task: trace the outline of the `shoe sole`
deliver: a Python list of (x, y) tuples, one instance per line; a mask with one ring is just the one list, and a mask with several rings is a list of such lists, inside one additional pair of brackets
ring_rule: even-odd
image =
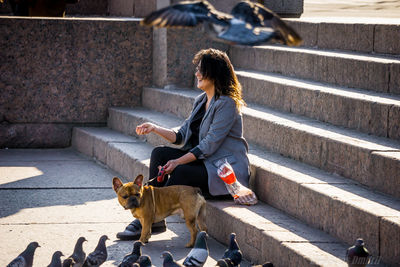
[[(126, 241), (127, 240), (138, 240), (140, 239), (141, 231), (140, 233), (136, 233), (131, 235), (126, 235), (118, 233), (117, 234), (116, 236), (118, 239)], [(152, 233), (161, 233), (166, 231), (166, 226), (161, 226), (157, 227), (152, 227)]]

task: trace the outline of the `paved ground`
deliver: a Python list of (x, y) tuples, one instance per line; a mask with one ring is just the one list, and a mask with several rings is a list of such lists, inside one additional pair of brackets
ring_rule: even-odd
[[(395, 18), (400, 19), (400, 0), (304, 0), (304, 12), (301, 17), (303, 18), (308, 17), (317, 17), (321, 18), (326, 17), (347, 17), (370, 18)], [(399, 24), (400, 20), (398, 20)]]
[[(52, 253), (57, 250), (61, 251), (67, 256), (71, 255), (75, 242), (79, 236), (85, 236), (88, 241), (84, 243), (84, 249), (87, 253), (92, 251), (96, 245), (99, 237), (103, 234), (107, 234), (110, 239), (107, 243), (109, 254), (108, 261), (102, 266), (117, 266), (124, 255), (130, 252), (132, 248), (132, 241), (117, 241), (114, 235), (126, 226), (132, 219), (130, 212), (122, 209), (117, 202), (115, 194), (111, 187), (111, 179), (116, 173), (71, 149), (27, 150), (6, 150), (2, 149), (0, 155), (0, 266), (5, 266), (24, 249), (29, 242), (36, 241), (42, 246), (36, 250), (34, 262), (34, 266), (47, 266), (50, 262)], [(174, 255), (176, 260), (182, 262), (189, 250), (183, 247), (189, 238), (189, 233), (182, 219), (176, 216), (168, 218), (168, 232), (153, 235), (148, 243), (143, 249), (143, 254), (150, 255), (155, 266), (162, 266), (160, 255), (163, 250), (170, 250)], [(223, 253), (226, 247), (212, 239), (209, 239), (210, 256), (205, 266), (214, 266), (216, 261)], [(244, 262), (243, 266), (248, 266), (249, 262)]]

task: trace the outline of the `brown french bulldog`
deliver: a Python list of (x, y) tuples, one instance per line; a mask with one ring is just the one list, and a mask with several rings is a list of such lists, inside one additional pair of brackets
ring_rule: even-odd
[(151, 235), (151, 227), (153, 223), (161, 221), (170, 215), (182, 212), (191, 235), (191, 239), (186, 245), (186, 247), (193, 247), (198, 231), (196, 223), (201, 231), (206, 231), (205, 218), (205, 200), (199, 188), (182, 185), (178, 185), (163, 187), (154, 187), (149, 185), (143, 186), (143, 175), (138, 175), (133, 182), (123, 184), (118, 177), (113, 177), (113, 188), (117, 195), (119, 203), (126, 209), (130, 209), (133, 216), (139, 219), (142, 226), (140, 241), (144, 243), (148, 242)]

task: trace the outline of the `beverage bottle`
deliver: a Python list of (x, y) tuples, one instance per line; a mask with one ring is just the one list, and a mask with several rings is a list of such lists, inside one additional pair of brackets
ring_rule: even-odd
[(232, 196), (234, 199), (238, 198), (239, 188), (238, 182), (237, 182), (235, 174), (231, 165), (226, 161), (222, 163), (222, 164), (218, 169), (218, 174), (221, 179), (225, 182), (225, 185), (228, 191)]
[(238, 181), (237, 182), (236, 176), (232, 167), (226, 159), (225, 159), (217, 163), (219, 166), (217, 170), (218, 176), (223, 180), (228, 191), (231, 194), (235, 201), (235, 203), (250, 205), (253, 205), (257, 203), (257, 199), (254, 193), (248, 188), (244, 186)]

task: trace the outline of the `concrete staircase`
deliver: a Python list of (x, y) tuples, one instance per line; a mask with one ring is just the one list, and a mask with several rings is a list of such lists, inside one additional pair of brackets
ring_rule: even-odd
[[(251, 184), (260, 200), (259, 204), (251, 207), (234, 205), (232, 201), (208, 201), (207, 209), (209, 233), (219, 241), (227, 243), (229, 234), (236, 231), (238, 240), (245, 257), (256, 263), (271, 261), (277, 266), (346, 266), (345, 257), (346, 248), (353, 244), (356, 238), (362, 237), (372, 255), (372, 264), (399, 266), (400, 260), (400, 156), (400, 60), (396, 52), (400, 50), (398, 41), (379, 46), (378, 33), (385, 30), (399, 32), (400, 25), (326, 23), (294, 20), (290, 22), (307, 38), (304, 47), (294, 48), (273, 45), (254, 47), (232, 46), (228, 52), (243, 87), (244, 97), (248, 105), (243, 111), (245, 136), (251, 146), (249, 153), (252, 170)], [(142, 93), (142, 108), (110, 107), (107, 128), (74, 128), (72, 144), (79, 151), (95, 158), (126, 177), (134, 177), (140, 173), (148, 174), (149, 158), (152, 148), (166, 142), (155, 135), (139, 136), (135, 135), (135, 126), (148, 120), (164, 127), (178, 127), (190, 113), (194, 99), (200, 92), (194, 89), (162, 88), (147, 87)], [(365, 29), (373, 29), (372, 40), (367, 36), (357, 45), (356, 40)], [(329, 36), (335, 45), (326, 45), (324, 27), (334, 33)], [(322, 33), (311, 38), (310, 28)], [(364, 48), (372, 42), (371, 50)]]

